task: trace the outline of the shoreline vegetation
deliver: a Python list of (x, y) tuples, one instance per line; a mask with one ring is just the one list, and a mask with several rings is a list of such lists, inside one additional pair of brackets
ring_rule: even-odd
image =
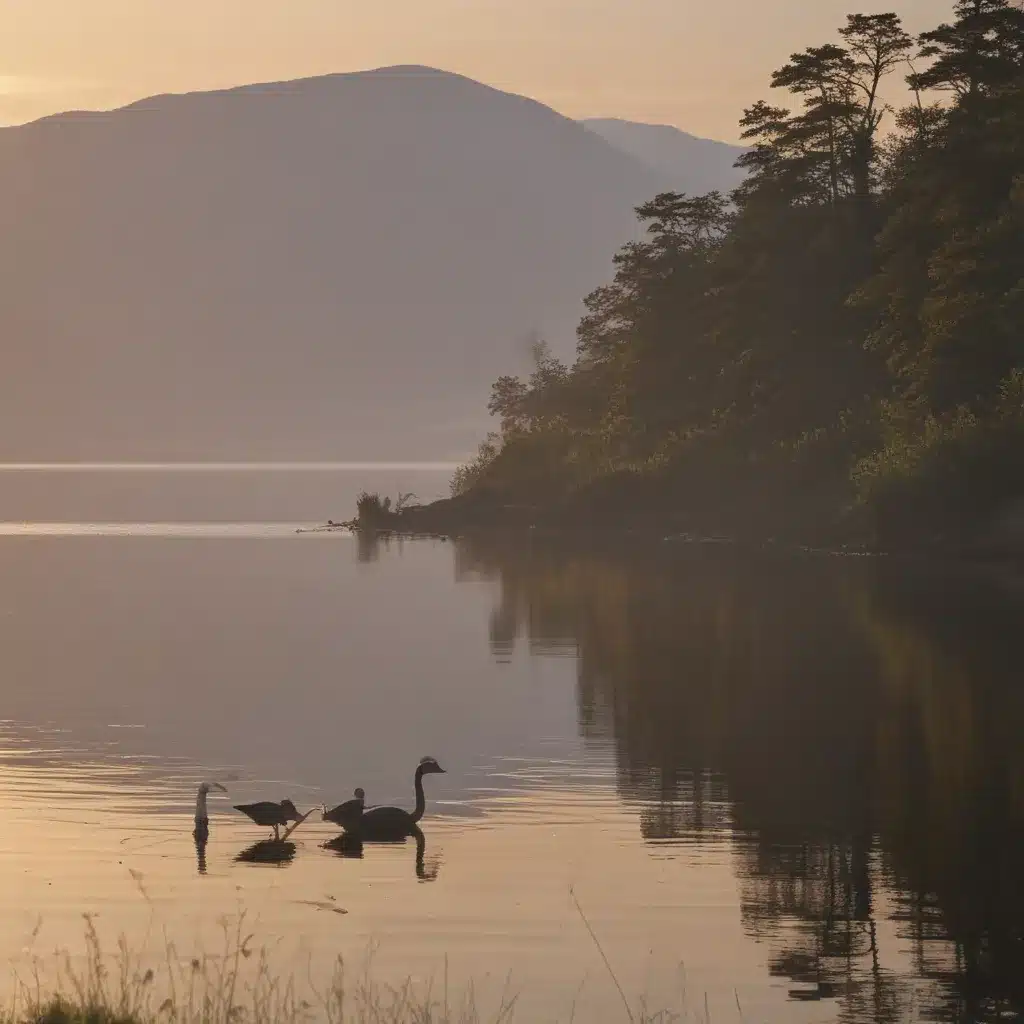
[[(76, 968), (69, 951), (55, 953), (56, 979), (44, 981), (38, 956), (30, 980), (16, 976), (14, 998), (0, 1010), (0, 1024), (278, 1024), (304, 1024), (315, 1021), (338, 1024), (509, 1024), (515, 1019), (519, 996), (508, 977), (491, 1007), (482, 1009), (472, 982), (460, 993), (450, 990), (447, 957), (443, 978), (415, 982), (410, 977), (391, 985), (373, 977), (374, 944), (370, 944), (361, 967), (352, 973), (343, 957), (337, 956), (328, 983), (318, 988), (308, 971), (302, 981), (276, 974), (266, 949), (253, 948), (253, 934), (246, 931), (244, 911), (233, 923), (223, 922), (223, 947), (218, 953), (184, 957), (169, 940), (162, 959), (151, 967), (145, 955), (132, 950), (124, 936), (118, 941), (116, 954), (106, 955), (92, 916), (85, 913), (85, 958)], [(577, 900), (577, 910), (603, 960), (608, 976), (622, 1000), (622, 1019), (633, 1024), (663, 1024), (692, 1015), (697, 1024), (710, 1024), (708, 1009), (691, 1006), (684, 986), (680, 994), (681, 1009), (652, 1012), (643, 996), (632, 1006)], [(566, 1012), (566, 1020), (574, 1020), (579, 989)]]
[(476, 1024), (483, 1019), (499, 1024), (511, 1021), (517, 998), (505, 989), (495, 1010), (484, 1018), (471, 987), (459, 999), (444, 986), (416, 985), (410, 978), (392, 986), (372, 978), (372, 946), (360, 971), (353, 975), (339, 955), (327, 984), (319, 989), (310, 978), (279, 977), (272, 968), (266, 949), (253, 949), (251, 934), (246, 935), (243, 913), (233, 930), (225, 923), (223, 949), (217, 954), (183, 958), (169, 942), (162, 962), (150, 967), (143, 955), (133, 952), (122, 937), (112, 958), (106, 955), (91, 916), (86, 915), (84, 965), (76, 968), (69, 953), (57, 954), (57, 980), (43, 983), (38, 966), (31, 982), (18, 978), (15, 996), (7, 1008), (0, 1008), (0, 1024), (254, 1024), (304, 1024), (313, 1020), (332, 1024)]
[[(488, 407), (499, 423), (472, 461), (455, 472), (449, 498), (420, 506), (361, 494), (355, 521), (336, 525), (387, 533), (449, 535), (492, 529), (637, 534), (874, 551), (937, 551), (1002, 557), (1024, 553), (1024, 12), (1010, 0), (957, 0), (948, 21), (912, 39), (896, 14), (849, 15), (835, 39), (795, 54), (770, 77), (782, 103), (755, 102), (742, 117), (744, 183), (727, 195), (662, 193), (636, 209), (647, 235), (617, 252), (613, 280), (586, 296), (574, 363), (565, 364), (538, 338), (531, 375), (496, 380)], [(908, 86), (908, 105), (895, 110), (883, 102), (901, 76)]]

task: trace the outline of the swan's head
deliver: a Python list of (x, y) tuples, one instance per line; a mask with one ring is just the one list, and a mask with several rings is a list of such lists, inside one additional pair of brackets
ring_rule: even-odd
[(365, 797), (364, 790), (360, 787), (357, 787), (354, 791), (354, 796), (356, 800), (363, 801)]
[(419, 770), (421, 775), (440, 773), (445, 773), (445, 771), (433, 757), (425, 757), (420, 761)]
[(221, 784), (214, 782), (207, 782), (203, 781), (198, 788), (198, 793), (201, 795), (206, 795), (210, 792), (215, 790), (220, 792), (227, 793), (227, 789)]
[(287, 798), (281, 801), (280, 806), (285, 815), (285, 820), (299, 821), (301, 817), (295, 806), (290, 799)]

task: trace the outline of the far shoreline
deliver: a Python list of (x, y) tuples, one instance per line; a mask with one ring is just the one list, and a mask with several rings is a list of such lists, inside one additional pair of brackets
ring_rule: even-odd
[(590, 509), (588, 515), (574, 516), (567, 510), (538, 505), (504, 504), (486, 501), (471, 493), (392, 511), (376, 506), (370, 514), (339, 522), (331, 520), (313, 530), (317, 532), (347, 531), (370, 537), (451, 541), (481, 539), (517, 539), (576, 548), (627, 547), (648, 548), (667, 545), (679, 548), (704, 549), (720, 548), (738, 552), (773, 553), (800, 556), (863, 558), (990, 566), (1024, 569), (1024, 537), (950, 540), (940, 538), (883, 546), (861, 539), (830, 537), (824, 532), (816, 537), (778, 537), (751, 533), (741, 536), (684, 530), (655, 513), (614, 521), (600, 509)]

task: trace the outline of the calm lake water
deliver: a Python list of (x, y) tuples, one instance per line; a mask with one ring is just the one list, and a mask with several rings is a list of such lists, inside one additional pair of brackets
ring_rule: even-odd
[[(297, 525), (349, 514), (359, 488), (443, 493), (441, 469), (315, 469), (300, 471), (0, 472), (0, 648), (4, 665), (0, 731), (0, 958), (22, 977), (58, 947), (80, 954), (86, 912), (110, 948), (120, 934), (144, 951), (219, 949), (221, 929), (240, 915), (282, 972), (324, 974), (338, 953), (358, 963), (375, 947), (373, 970), (382, 980), (448, 978), (454, 989), (472, 980), (483, 1008), (496, 1005), (506, 984), (520, 997), (516, 1020), (627, 1020), (590, 925), (629, 1000), (717, 1021), (1010, 1020), (1024, 1007), (1024, 702), (1019, 653), (1024, 591), (1000, 573), (859, 559), (741, 553), (718, 546), (660, 545), (656, 552), (581, 551), (518, 543), (365, 542), (344, 534), (298, 534)], [(325, 844), (337, 834), (315, 814), (293, 834), (294, 856), (279, 864), (253, 862), (253, 845), (267, 836), (230, 805), (290, 796), (301, 809), (344, 800), (361, 784), (370, 803), (413, 803), (411, 772), (428, 753), (448, 770), (426, 780), (425, 845), (367, 846), (361, 858), (341, 857)], [(211, 797), (211, 837), (201, 855), (191, 837), (195, 787), (204, 778), (226, 783), (229, 797)]]

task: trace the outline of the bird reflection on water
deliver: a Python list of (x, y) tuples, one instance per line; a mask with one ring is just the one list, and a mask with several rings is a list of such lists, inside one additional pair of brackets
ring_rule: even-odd
[[(352, 859), (363, 859), (366, 843), (357, 833), (343, 833), (322, 844), (322, 848), (330, 851), (343, 858)], [(426, 840), (423, 832), (415, 824), (408, 834), (414, 838), (416, 844), (415, 871), (418, 880), (426, 882), (435, 880), (439, 872), (439, 859), (432, 856), (430, 865), (426, 866), (425, 860)], [(405, 845), (408, 836), (396, 837), (385, 839), (373, 840), (373, 845)]]
[(193, 834), (194, 838), (197, 860), (197, 868), (200, 875), (207, 874), (206, 851), (209, 833), (208, 825), (201, 829), (197, 826)]
[(297, 849), (296, 844), (290, 841), (279, 839), (269, 839), (255, 843), (239, 852), (235, 858), (235, 862), (246, 863), (271, 864), (281, 866), (289, 864), (294, 860)]
[(425, 866), (424, 860), (425, 850), (425, 838), (421, 830), (417, 828), (414, 834), (416, 842), (416, 852), (415, 869), (417, 878), (423, 882), (435, 881), (439, 872), (440, 862), (438, 856), (432, 857), (430, 867)]
[(332, 852), (341, 857), (351, 859), (362, 859), (364, 854), (364, 843), (359, 835), (352, 833), (343, 833), (322, 844), (323, 848)]

